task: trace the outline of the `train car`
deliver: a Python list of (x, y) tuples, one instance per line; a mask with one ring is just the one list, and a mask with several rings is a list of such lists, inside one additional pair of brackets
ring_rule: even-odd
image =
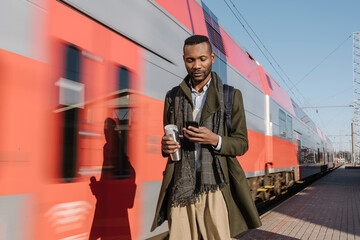
[(3, 114), (0, 120), (1, 137), (0, 142), (0, 239), (72, 240), (93, 239), (144, 239), (167, 231), (166, 223), (151, 233), (150, 229), (166, 161), (161, 155), (160, 142), (163, 132), (162, 120), (164, 98), (167, 91), (180, 83), (186, 72), (182, 58), (183, 40), (193, 34), (208, 35), (217, 58), (213, 68), (225, 82), (241, 90), (244, 98), (249, 138), (249, 151), (238, 159), (245, 171), (254, 200), (267, 198), (272, 194), (278, 194), (297, 180), (333, 167), (333, 152), (331, 142), (250, 53), (235, 40), (201, 0), (183, 0), (173, 1), (159, 0), (105, 1), (85, 0), (18, 0), (0, 2), (0, 18), (3, 25), (0, 41), (0, 110)]

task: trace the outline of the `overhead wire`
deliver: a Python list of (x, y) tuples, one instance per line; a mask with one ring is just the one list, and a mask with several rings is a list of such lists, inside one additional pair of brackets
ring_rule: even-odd
[(251, 26), (246, 20), (245, 18), (237, 8), (235, 4), (231, 1), (233, 0), (229, 0), (237, 12), (244, 21), (249, 28), (250, 28), (251, 32), (255, 35), (256, 39), (260, 42), (262, 46), (272, 59), (273, 59), (277, 66), (287, 78), (289, 78), (287, 74), (279, 64), (272, 54), (271, 53), (264, 44), (256, 33)]
[[(327, 128), (329, 124), (333, 122), (339, 118), (341, 116), (343, 116), (344, 112), (346, 109), (347, 108), (343, 108), (335, 112), (335, 116), (331, 118), (329, 118), (327, 122), (325, 124), (325, 128)], [(352, 103), (353, 102), (349, 103), (352, 104)]]
[[(264, 52), (247, 29), (240, 19), (230, 6), (228, 2), (224, 0), (225, 3), (238, 21), (242, 26), (251, 39), (255, 44), (260, 51), (264, 56), (274, 70), (284, 83), (295, 99), (300, 103), (303, 103), (300, 105), (305, 105), (292, 90), (292, 89), (284, 78), (275, 67), (271, 60), (269, 58)], [(266, 47), (259, 37), (249, 24), (233, 2), (229, 0), (236, 11), (250, 29), (253, 34), (255, 35), (256, 39), (260, 42), (262, 46), (268, 54), (273, 60), (281, 71), (292, 85), (294, 85), (287, 73), (283, 69), (275, 58)], [(308, 100), (303, 96), (299, 90), (295, 86), (295, 88), (306, 102), (308, 103)]]
[(331, 52), (314, 67), (307, 73), (298, 81), (294, 84), (294, 88), (296, 86), (306, 78), (316, 69), (323, 63), (334, 53), (343, 45), (344, 45), (344, 43), (352, 37), (352, 35), (351, 33), (348, 37)]
[[(226, 0), (223, 0), (243, 28), (260, 51), (264, 56), (274, 70), (277, 74), (282, 80), (288, 89), (292, 94), (297, 101), (303, 105), (305, 105), (304, 103), (311, 105), (307, 99), (303, 95), (297, 87), (298, 83), (303, 80), (307, 77), (317, 68), (325, 61), (344, 44), (352, 35), (349, 36), (329, 54), (318, 64), (313, 68), (301, 79), (298, 82), (294, 83), (275, 58), (267, 48), (260, 38), (249, 24), (233, 2), (232, 0), (228, 0), (239, 15), (235, 14), (235, 13)], [(263, 52), (265, 51), (267, 52), (271, 59), (275, 62), (277, 66), (286, 78), (288, 82), (292, 84), (292, 87), (289, 86), (282, 75), (280, 73), (275, 67), (274, 65), (267, 55)], [(264, 51), (260, 47), (258, 43), (256, 42), (254, 38), (247, 29), (242, 21), (244, 21), (255, 37), (260, 43), (263, 47)], [(295, 89), (304, 100), (304, 102), (297, 98), (299, 97), (294, 93), (293, 89)], [(319, 119), (321, 124), (320, 125), (324, 126), (324, 122), (321, 118), (319, 114), (317, 113)], [(238, 17), (240, 16), (242, 20)]]
[[(232, 1), (233, 0), (229, 0), (235, 9), (236, 11), (247, 25), (265, 50), (273, 60), (281, 71), (292, 85), (292, 87), (290, 87), (284, 79), (274, 67), (272, 63), (266, 56), (256, 43), (255, 41), (245, 27), (237, 17), (238, 20), (241, 24), (250, 37), (257, 46), (262, 53), (266, 58), (272, 67), (276, 72), (278, 75), (282, 80), (288, 89), (288, 91), (292, 93), (293, 97), (302, 105), (311, 105), (309, 101), (308, 100), (295, 85), (288, 75), (275, 58), (267, 48), (256, 33), (252, 28), (250, 24), (247, 22), (245, 18), (241, 13), (236, 6)], [(298, 93), (304, 100), (304, 102), (299, 99), (293, 90), (294, 88)], [(235, 15), (228, 4), (227, 4), (225, 0), (224, 0), (227, 5), (229, 8), (233, 13)]]
[(335, 94), (325, 98), (317, 102), (316, 105), (318, 105), (323, 102), (328, 101), (328, 100), (333, 98), (347, 91), (351, 88), (353, 88), (353, 86), (349, 86), (351, 87), (347, 87), (344, 89), (339, 91)]

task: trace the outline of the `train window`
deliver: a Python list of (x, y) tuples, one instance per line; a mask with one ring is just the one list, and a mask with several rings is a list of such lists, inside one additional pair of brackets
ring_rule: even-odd
[(223, 81), (225, 84), (227, 81), (227, 67), (226, 62), (224, 62), (220, 56), (216, 53), (214, 54), (216, 55), (214, 64), (212, 65), (213, 71), (215, 71), (220, 77)]
[(315, 150), (307, 147), (303, 147), (302, 151), (303, 153), (303, 164), (311, 164), (315, 163), (316, 159), (316, 154)]
[(332, 163), (333, 161), (333, 155), (328, 152), (327, 155), (328, 153), (328, 162)]
[(287, 114), (287, 118), (286, 127), (287, 137), (292, 140), (293, 134), (292, 119), (292, 117), (288, 115)]
[(80, 54), (78, 49), (73, 45), (72, 45), (67, 48), (66, 57), (66, 70), (65, 68), (66, 74), (66, 78), (76, 82), (80, 82)]
[(246, 52), (249, 58), (253, 61), (255, 61), (255, 60), (252, 56), (247, 50)]
[(219, 49), (219, 52), (225, 55), (226, 55), (226, 53), (221, 34), (220, 29), (217, 18), (216, 17), (205, 5), (203, 5), (204, 13), (205, 20), (208, 34), (210, 42), (211, 42), (212, 46), (215, 46), (218, 51)]
[(120, 90), (125, 89), (129, 89), (129, 72), (127, 68), (123, 66), (118, 69), (118, 89)]
[(292, 140), (293, 136), (292, 116), (286, 114), (283, 110), (279, 109), (279, 135), (284, 138), (286, 138)]
[(286, 130), (287, 132), (286, 125), (286, 116), (285, 112), (280, 109), (279, 110), (279, 130), (280, 136), (285, 137), (286, 137)]
[(206, 23), (206, 24), (209, 36), (210, 41), (212, 44), (214, 46), (222, 53), (225, 55), (226, 55), (225, 49), (223, 43), (222, 38), (219, 32), (215, 30), (216, 29), (207, 22)]
[(329, 153), (330, 152), (326, 152), (326, 161), (329, 162), (330, 162)]
[(300, 119), (299, 115), (300, 117), (300, 114), (298, 108), (296, 104), (293, 100), (292, 98), (291, 100), (292, 104), (296, 117), (297, 115)]
[(128, 134), (127, 120), (118, 120), (121, 118), (126, 118), (126, 109), (118, 109), (114, 111), (114, 118), (106, 118), (104, 128), (106, 143), (103, 148), (104, 152), (104, 162), (102, 172), (102, 178), (129, 178), (133, 172), (133, 169), (129, 161), (127, 148), (129, 148), (127, 142)]
[(64, 77), (60, 78), (56, 84), (59, 88), (59, 104), (64, 106), (77, 104), (80, 105), (84, 102), (84, 85), (80, 81), (80, 53), (78, 49), (73, 45), (71, 45), (66, 48), (66, 55)]
[[(62, 154), (62, 176), (66, 182), (71, 182), (75, 176), (76, 169), (77, 149), (77, 141), (78, 123), (79, 109), (75, 107), (65, 111), (63, 117), (63, 131)], [(65, 81), (69, 81), (70, 85), (67, 87), (71, 89), (71, 83), (80, 83), (80, 53), (76, 46), (71, 45), (67, 47), (66, 51), (65, 68)], [(75, 100), (71, 94), (69, 95), (71, 96), (65, 95), (65, 99), (70, 97), (72, 103)], [(68, 105), (66, 100), (60, 105)]]
[[(130, 93), (127, 90), (119, 96), (119, 102), (124, 104), (118, 108), (113, 109), (113, 117), (106, 120), (106, 126), (105, 131), (108, 136), (112, 136), (111, 138), (107, 137), (107, 141), (106, 148), (104, 148), (104, 162), (112, 163), (110, 170), (112, 176), (116, 178), (129, 178), (133, 172), (133, 169), (129, 161), (128, 152), (128, 139), (132, 109), (129, 106), (128, 97)], [(118, 90), (130, 89), (130, 72), (125, 66), (121, 66), (118, 70), (117, 78), (118, 80)]]
[(131, 174), (133, 170), (129, 161), (128, 152), (128, 142), (130, 123), (130, 118), (131, 110), (128, 108), (120, 108), (118, 109), (114, 109), (113, 113), (116, 124), (116, 129), (117, 146), (116, 148), (118, 152), (116, 153), (118, 154), (114, 162), (114, 175), (118, 178), (128, 178)]

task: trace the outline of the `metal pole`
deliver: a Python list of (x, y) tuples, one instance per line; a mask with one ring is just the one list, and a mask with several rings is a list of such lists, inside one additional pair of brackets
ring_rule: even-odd
[(352, 162), (355, 167), (355, 148), (354, 133), (353, 123), (354, 124), (352, 121), (351, 126), (351, 131), (352, 147)]
[(353, 164), (355, 165), (358, 160), (358, 148), (360, 144), (359, 140), (360, 128), (359, 130), (360, 124), (360, 116), (359, 118), (360, 110), (360, 55), (360, 37), (359, 32), (353, 32), (353, 106), (352, 129), (352, 154)]

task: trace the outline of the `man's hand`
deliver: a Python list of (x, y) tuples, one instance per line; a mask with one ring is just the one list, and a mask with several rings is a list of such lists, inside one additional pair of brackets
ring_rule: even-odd
[[(180, 144), (172, 139), (171, 137), (164, 135), (162, 138), (161, 144), (162, 146), (162, 151), (167, 154), (171, 154), (176, 152), (180, 147)], [(182, 137), (181, 135), (180, 137)]]
[(217, 146), (219, 140), (219, 136), (211, 131), (205, 127), (200, 127), (198, 128), (192, 127), (191, 126), (187, 128), (189, 129), (183, 128), (184, 132), (184, 136), (194, 143), (203, 144), (209, 144), (215, 147), (216, 146)]

